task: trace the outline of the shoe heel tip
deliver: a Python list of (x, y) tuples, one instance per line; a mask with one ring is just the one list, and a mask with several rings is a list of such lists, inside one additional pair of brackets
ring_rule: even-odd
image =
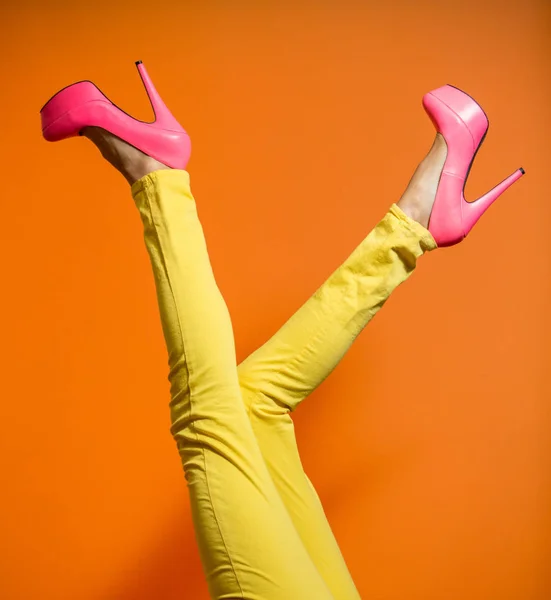
[(521, 167), (519, 169), (523, 175), (525, 174), (525, 170)]
[(135, 62), (135, 66), (136, 65), (142, 64), (143, 61), (139, 60)]

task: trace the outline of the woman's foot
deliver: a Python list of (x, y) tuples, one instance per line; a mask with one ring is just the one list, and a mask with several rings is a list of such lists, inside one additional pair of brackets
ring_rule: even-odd
[(447, 145), (442, 135), (437, 133), (432, 147), (427, 155), (418, 166), (401, 198), (397, 203), (403, 212), (427, 228), (435, 198), (441, 173), (447, 156)]
[(89, 126), (84, 128), (81, 132), (82, 135), (90, 139), (99, 149), (103, 157), (119, 171), (131, 185), (135, 182), (151, 172), (161, 169), (169, 169), (171, 168), (145, 154), (133, 146), (102, 128)]

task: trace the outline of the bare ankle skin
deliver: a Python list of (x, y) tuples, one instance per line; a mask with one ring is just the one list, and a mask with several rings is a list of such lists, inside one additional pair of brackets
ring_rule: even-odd
[(438, 133), (428, 154), (417, 167), (404, 193), (397, 204), (408, 216), (427, 228), (435, 198), (442, 169), (447, 155), (447, 145), (442, 135)]
[(101, 128), (97, 127), (85, 127), (80, 134), (91, 140), (98, 148), (104, 158), (122, 174), (130, 185), (151, 172), (161, 169), (171, 169), (168, 166), (150, 157), (121, 139)]

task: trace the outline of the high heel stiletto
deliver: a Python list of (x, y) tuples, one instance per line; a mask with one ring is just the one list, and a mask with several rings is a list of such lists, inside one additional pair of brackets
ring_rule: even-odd
[(134, 118), (119, 108), (91, 81), (78, 81), (58, 91), (40, 110), (43, 136), (47, 141), (57, 141), (79, 135), (83, 128), (89, 126), (101, 127), (169, 167), (177, 169), (185, 169), (191, 154), (191, 145), (189, 136), (169, 111), (154, 86), (142, 62), (137, 60), (136, 65), (156, 118), (153, 122), (145, 122)]
[(464, 188), (474, 159), (487, 133), (489, 121), (483, 109), (466, 93), (451, 85), (446, 85), (425, 94), (422, 100), (424, 108), (438, 132), (442, 134), (447, 144), (447, 154), (429, 221), (428, 229), (439, 247), (451, 246), (463, 240), (490, 205), (509, 187), (526, 172), (521, 167), (504, 180), (474, 202), (466, 202), (464, 195)]

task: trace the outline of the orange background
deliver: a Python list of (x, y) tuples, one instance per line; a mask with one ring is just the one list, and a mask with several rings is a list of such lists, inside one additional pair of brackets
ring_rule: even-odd
[(270, 337), (354, 249), (406, 187), (413, 170), (432, 144), (435, 130), (420, 105), (423, 93), (449, 82), (467, 91), (483, 105), (492, 125), (471, 172), (466, 192), (472, 200), (522, 165), (528, 174), (494, 205), (463, 244), (424, 256), (412, 278), (399, 288), (328, 379), (294, 414), (303, 462), (318, 490), (362, 598), (373, 600), (539, 600), (551, 598), (551, 497), (549, 352), (551, 276), (549, 168), (551, 86), (549, 75), (550, 5), (547, 1), (375, 2), (154, 2), (41, 3), (22, 0), (2, 7), (2, 234), (0, 461), (1, 483), (0, 597), (4, 600), (203, 600), (207, 593), (192, 529), (186, 485), (169, 428), (167, 358), (140, 220), (124, 180), (84, 138), (49, 144), (41, 138), (39, 109), (58, 89), (81, 79), (91, 79), (117, 104), (144, 121), (153, 116), (133, 62), (142, 59), (162, 96), (192, 137), (193, 151), (189, 169), (215, 273), (233, 318), (239, 361)]

